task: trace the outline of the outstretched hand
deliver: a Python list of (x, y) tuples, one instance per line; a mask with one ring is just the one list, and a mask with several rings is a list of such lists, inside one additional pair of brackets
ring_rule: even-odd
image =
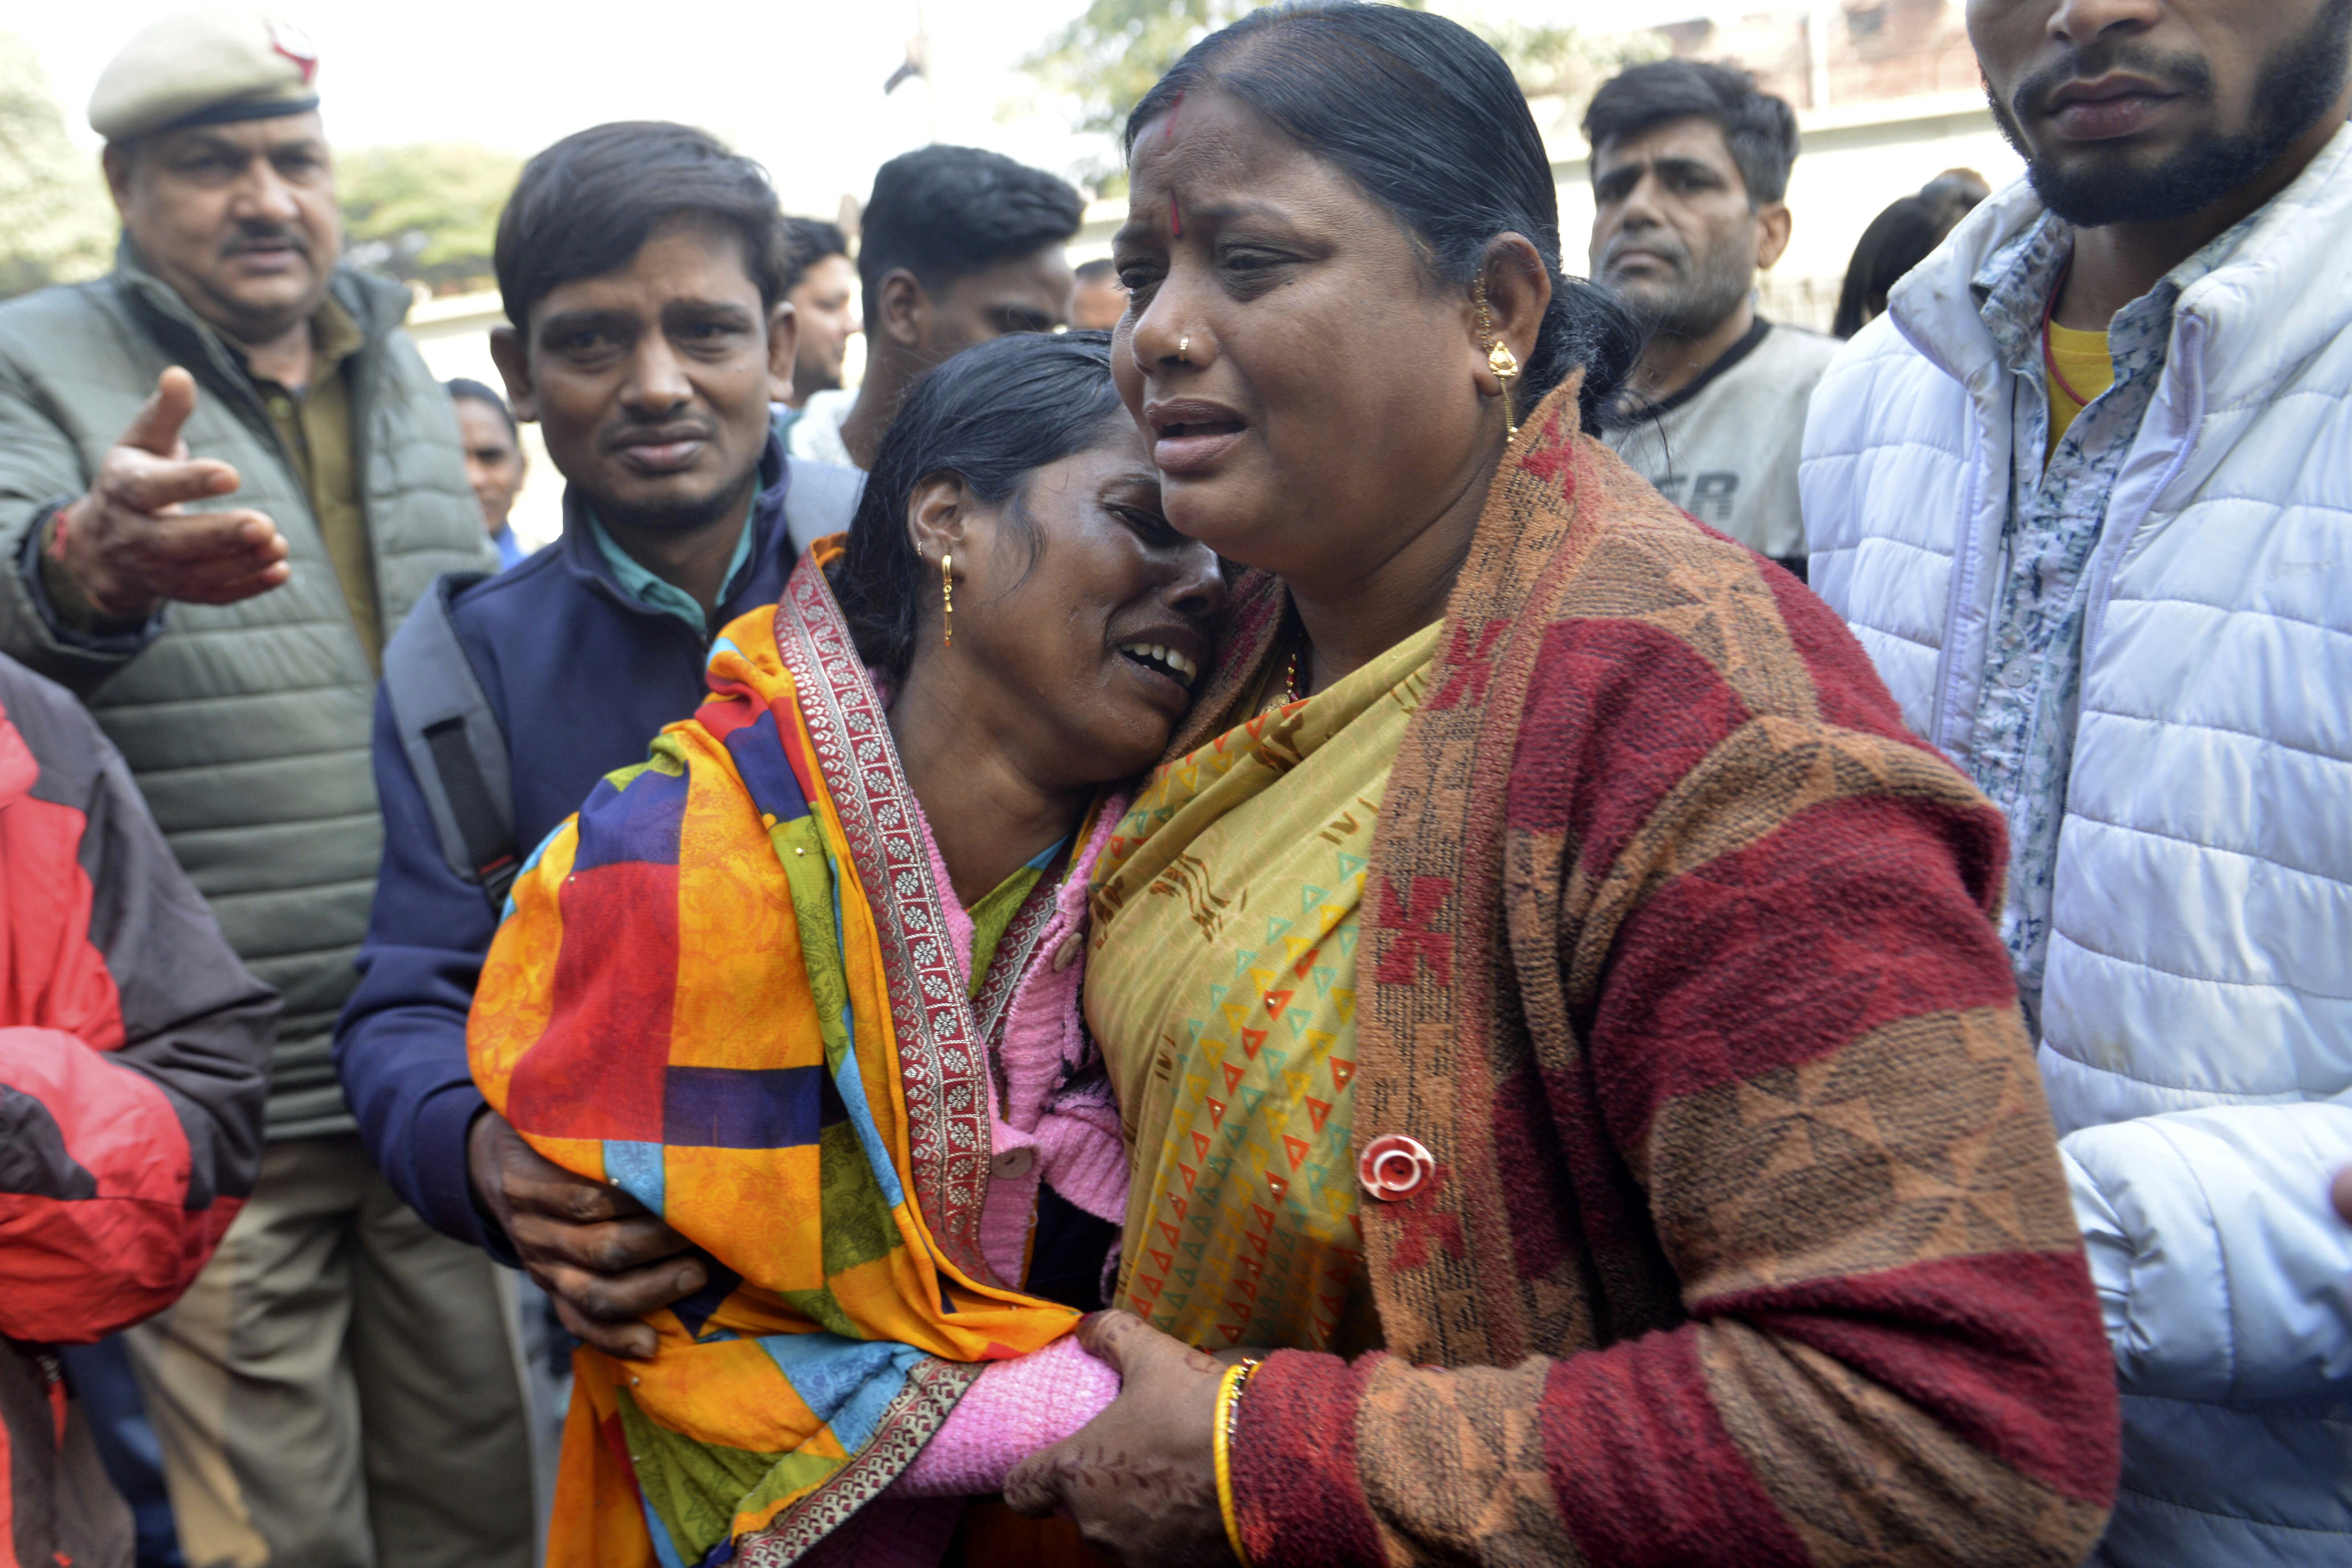
[(269, 517), (249, 509), (187, 513), (183, 504), (231, 494), (241, 483), (235, 468), (215, 459), (191, 459), (180, 431), (195, 406), (195, 383), (185, 369), (173, 365), (160, 374), (156, 388), (102, 460), (89, 491), (63, 509), (56, 521), (58, 563), (89, 603), (107, 616), (142, 618), (166, 599), (216, 605), (237, 602), (279, 585), (289, 577), (289, 548)]
[(1076, 1332), (1085, 1348), (1121, 1375), (1122, 1389), (1108, 1408), (1069, 1438), (1032, 1455), (1014, 1468), (1004, 1487), (1005, 1500), (1016, 1511), (1034, 1518), (1062, 1510), (1074, 1520), (1087, 1545), (1128, 1568), (1203, 1568), (1234, 1563), (1217, 1499), (1213, 1443), (1217, 1388), (1223, 1368), (1216, 1359), (1156, 1330), (1129, 1312), (1107, 1311), (1086, 1318)]
[(475, 1192), (504, 1230), (528, 1273), (548, 1292), (565, 1328), (595, 1349), (623, 1359), (649, 1359), (657, 1346), (657, 1334), (640, 1318), (692, 1294), (706, 1283), (707, 1270), (687, 1239), (624, 1191), (567, 1172), (534, 1151), (498, 1112), (486, 1110), (476, 1117), (467, 1137), (468, 1174)]

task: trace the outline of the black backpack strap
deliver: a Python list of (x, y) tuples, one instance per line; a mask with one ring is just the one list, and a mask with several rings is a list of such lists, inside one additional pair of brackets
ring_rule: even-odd
[(436, 581), (386, 646), (383, 662), (384, 690), (404, 751), (425, 799), (446, 861), (460, 879), (480, 886), (494, 906), (502, 908), (509, 889), (521, 867), (522, 851), (514, 839), (511, 778), (505, 737), (450, 618), (451, 597), (488, 574), (447, 574)]
[(790, 461), (790, 480), (782, 507), (795, 560), (818, 539), (848, 531), (861, 498), (867, 476), (855, 468), (793, 458)]

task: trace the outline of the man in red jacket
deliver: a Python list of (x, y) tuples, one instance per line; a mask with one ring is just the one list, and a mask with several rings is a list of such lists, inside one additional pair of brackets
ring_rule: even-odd
[(171, 855), (116, 752), (71, 695), (0, 656), (0, 1568), (121, 1568), (132, 1560), (129, 1511), (110, 1489), (50, 1346), (90, 1342), (169, 1306), (205, 1264), (256, 1179), (268, 1052), (281, 1002), (241, 965)]

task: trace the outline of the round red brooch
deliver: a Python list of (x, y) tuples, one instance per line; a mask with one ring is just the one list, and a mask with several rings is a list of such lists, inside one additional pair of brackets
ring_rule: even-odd
[(1413, 1138), (1397, 1132), (1376, 1137), (1361, 1150), (1358, 1163), (1358, 1178), (1367, 1194), (1382, 1202), (1399, 1202), (1416, 1194), (1435, 1174), (1435, 1160), (1427, 1148)]

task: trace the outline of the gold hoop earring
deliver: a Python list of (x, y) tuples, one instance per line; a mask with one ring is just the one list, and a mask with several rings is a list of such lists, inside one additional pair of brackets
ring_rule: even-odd
[(1515, 438), (1517, 428), (1512, 408), (1511, 384), (1520, 371), (1516, 355), (1507, 343), (1498, 341), (1493, 333), (1491, 314), (1482, 279), (1473, 280), (1473, 295), (1477, 312), (1477, 323), (1481, 343), (1486, 353), (1489, 368), (1500, 383), (1507, 426), (1507, 439)]
[(952, 603), (951, 552), (942, 552), (941, 572), (943, 604), (943, 646), (952, 647)]

